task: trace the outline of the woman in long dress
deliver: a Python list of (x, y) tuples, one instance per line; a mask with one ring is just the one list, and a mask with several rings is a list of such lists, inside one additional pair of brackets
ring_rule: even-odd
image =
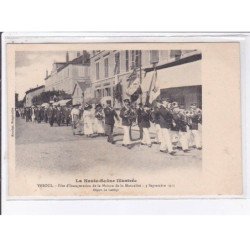
[(75, 105), (73, 105), (73, 109), (71, 111), (71, 115), (72, 127), (73, 135), (80, 134), (82, 134), (82, 130), (80, 118), (80, 114), (79, 105), (77, 104)]
[(97, 104), (96, 108), (95, 109), (95, 129), (97, 134), (99, 135), (103, 135), (105, 134), (104, 129), (104, 114), (103, 109), (101, 104)]
[(83, 115), (84, 129), (84, 134), (89, 137), (93, 137), (92, 136), (94, 132), (93, 131), (93, 121), (94, 117), (92, 111), (91, 112), (92, 107), (91, 105), (86, 103), (84, 109)]

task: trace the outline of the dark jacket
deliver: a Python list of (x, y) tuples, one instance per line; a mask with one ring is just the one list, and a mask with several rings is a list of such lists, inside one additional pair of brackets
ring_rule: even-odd
[(197, 115), (194, 115), (194, 116), (190, 118), (190, 129), (193, 130), (198, 130), (198, 123), (201, 123), (201, 116)]
[(123, 107), (120, 112), (120, 116), (122, 119), (122, 125), (125, 126), (131, 126), (132, 122), (131, 117), (131, 113), (132, 113), (131, 109), (127, 109), (124, 107)]
[(56, 118), (58, 119), (62, 119), (63, 117), (63, 110), (61, 109), (56, 109)]
[(159, 123), (161, 128), (165, 128), (170, 129), (172, 125), (173, 117), (172, 113), (164, 107), (162, 105), (159, 110)]
[(143, 109), (142, 108), (138, 108), (136, 111), (137, 115), (137, 120), (138, 126), (141, 126), (142, 120), (142, 113)]
[(110, 125), (114, 125), (115, 121), (114, 117), (116, 117), (117, 120), (118, 118), (118, 116), (115, 110), (109, 107), (105, 107), (107, 108), (104, 108), (105, 120), (105, 124)]
[(50, 107), (47, 109), (47, 114), (48, 118), (53, 118), (55, 114), (55, 112), (54, 108)]
[(150, 121), (151, 115), (149, 109), (148, 111), (144, 110), (142, 110), (141, 115), (142, 119), (141, 122), (141, 126), (144, 128), (150, 128)]
[(187, 132), (187, 127), (188, 123), (187, 119), (183, 114), (179, 114), (178, 117), (177, 122), (179, 130), (179, 131), (183, 132)]
[(155, 124), (160, 124), (160, 114), (158, 106), (157, 108), (156, 106), (151, 114), (152, 119)]
[(173, 114), (173, 121), (174, 121), (171, 125), (171, 130), (174, 131), (179, 131), (180, 129), (180, 114)]

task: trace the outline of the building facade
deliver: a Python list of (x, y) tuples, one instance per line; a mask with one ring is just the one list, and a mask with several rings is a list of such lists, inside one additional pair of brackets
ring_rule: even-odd
[(48, 74), (48, 70), (46, 73), (45, 82), (45, 91), (60, 90), (62, 90), (69, 94), (72, 94), (76, 84), (79, 82), (88, 82), (90, 77), (90, 72), (89, 74), (90, 67), (89, 60), (89, 56), (88, 52), (84, 51), (82, 52), (77, 52), (77, 57), (71, 60), (69, 60), (69, 54), (67, 51), (66, 56), (66, 61), (64, 62), (56, 62), (54, 63), (50, 74)]
[(37, 96), (43, 92), (45, 91), (45, 86), (43, 85), (39, 86), (36, 86), (38, 87), (30, 89), (29, 90), (24, 93), (26, 93), (25, 98), (25, 107), (30, 107), (34, 104), (33, 103), (32, 101), (33, 97)]
[[(90, 81), (86, 82), (82, 82), (78, 81), (77, 82), (74, 87), (72, 94), (72, 103), (73, 105), (78, 104), (83, 104), (85, 95), (87, 98), (92, 96), (92, 93), (88, 94), (88, 91), (91, 90), (91, 88), (88, 88), (91, 86)], [(87, 88), (88, 90), (87, 92), (86, 90)]]
[[(201, 73), (200, 62), (196, 63), (202, 58), (195, 55), (201, 55), (200, 51), (194, 50), (118, 50), (104, 51), (96, 50), (90, 52), (90, 69), (91, 91), (87, 90), (92, 94), (92, 98), (102, 98), (107, 96), (111, 96), (113, 100), (113, 103), (116, 107), (117, 103), (115, 96), (115, 88), (118, 81), (122, 87), (122, 99), (130, 97), (126, 94), (126, 90), (130, 82), (130, 76), (136, 72), (140, 79), (141, 84), (144, 85), (141, 101), (145, 100), (145, 95), (147, 91), (147, 84), (142, 83), (152, 74), (150, 72), (156, 69), (159, 74), (158, 81), (160, 82), (161, 94), (166, 96), (170, 95), (167, 89), (179, 87), (183, 87), (201, 85)], [(164, 77), (170, 78), (175, 81), (170, 83), (166, 78), (163, 82)], [(171, 91), (172, 98), (173, 100), (175, 95)], [(195, 98), (190, 98), (195, 101)]]

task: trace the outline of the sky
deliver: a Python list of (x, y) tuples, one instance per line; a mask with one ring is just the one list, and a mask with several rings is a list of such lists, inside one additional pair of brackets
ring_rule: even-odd
[[(32, 51), (17, 51), (15, 59), (15, 75), (16, 80), (15, 85), (16, 91), (19, 95), (19, 101), (25, 96), (25, 92), (31, 88), (38, 87), (36, 86), (44, 85), (45, 83), (44, 79), (46, 75), (46, 69), (50, 73), (52, 69), (52, 64), (55, 62), (65, 62), (66, 58), (66, 51), (48, 51), (50, 52), (43, 51), (39, 52), (39, 51), (34, 52)], [(74, 51), (70, 55), (70, 60), (72, 59)]]

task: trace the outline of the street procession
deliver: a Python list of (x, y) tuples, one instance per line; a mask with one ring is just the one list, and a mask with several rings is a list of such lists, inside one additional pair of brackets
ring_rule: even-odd
[[(98, 137), (103, 139), (103, 144), (107, 143), (115, 145), (120, 145), (132, 151), (135, 145), (151, 148), (153, 144), (157, 145), (159, 152), (174, 156), (179, 151), (186, 153), (196, 150), (202, 150), (202, 112), (200, 76), (197, 69), (200, 65), (201, 56), (199, 51), (117, 51), (94, 51), (90, 53), (83, 51), (83, 53), (77, 53), (77, 57), (70, 60), (68, 51), (66, 55), (66, 63), (55, 63), (50, 75), (46, 70), (45, 85), (26, 91), (23, 104), (16, 108), (16, 118), (35, 125), (46, 124), (52, 130), (56, 127), (68, 127), (72, 132), (72, 136), (86, 138), (91, 141)], [(68, 93), (67, 99), (51, 94), (54, 90)], [(122, 142), (118, 143), (115, 139), (118, 129), (122, 136)], [(66, 78), (71, 74), (77, 78), (72, 84)], [(77, 65), (83, 69), (78, 68), (77, 75), (69, 66), (73, 67)], [(38, 99), (46, 93), (51, 95), (46, 99)], [(103, 74), (101, 70), (101, 60), (103, 56)], [(114, 67), (110, 62), (113, 57)], [(125, 64), (121, 61), (124, 55)], [(128, 67), (131, 59), (132, 66)], [(56, 88), (59, 81), (61, 86)], [(158, 63), (162, 57), (162, 64)], [(124, 65), (124, 74), (121, 70)], [(56, 76), (61, 81), (55, 80)], [(133, 131), (137, 132), (135, 137)], [(146, 56), (149, 57), (146, 63)]]
[[(153, 105), (139, 103), (138, 106), (130, 102), (129, 98), (123, 101), (124, 104), (119, 113), (111, 105), (111, 101), (107, 100), (106, 105), (98, 104), (94, 106), (88, 103), (83, 106), (79, 104), (62, 106), (51, 103), (47, 106), (26, 108), (17, 109), (17, 116), (23, 118), (27, 122), (38, 123), (47, 123), (53, 130), (53, 126), (72, 126), (72, 135), (84, 135), (87, 137), (94, 138), (97, 136), (106, 136), (108, 143), (114, 144), (113, 134), (114, 126), (122, 127), (124, 133), (123, 138), (122, 146), (131, 149), (131, 145), (135, 139), (140, 139), (140, 145), (151, 147), (153, 143), (159, 144), (159, 151), (168, 153), (174, 155), (177, 149), (182, 150), (187, 153), (191, 149), (201, 150), (201, 140), (202, 112), (194, 102), (187, 110), (176, 102), (172, 102), (168, 99), (156, 99)], [(131, 129), (139, 129), (140, 138), (131, 138)], [(154, 136), (150, 135), (150, 131), (154, 131)]]

